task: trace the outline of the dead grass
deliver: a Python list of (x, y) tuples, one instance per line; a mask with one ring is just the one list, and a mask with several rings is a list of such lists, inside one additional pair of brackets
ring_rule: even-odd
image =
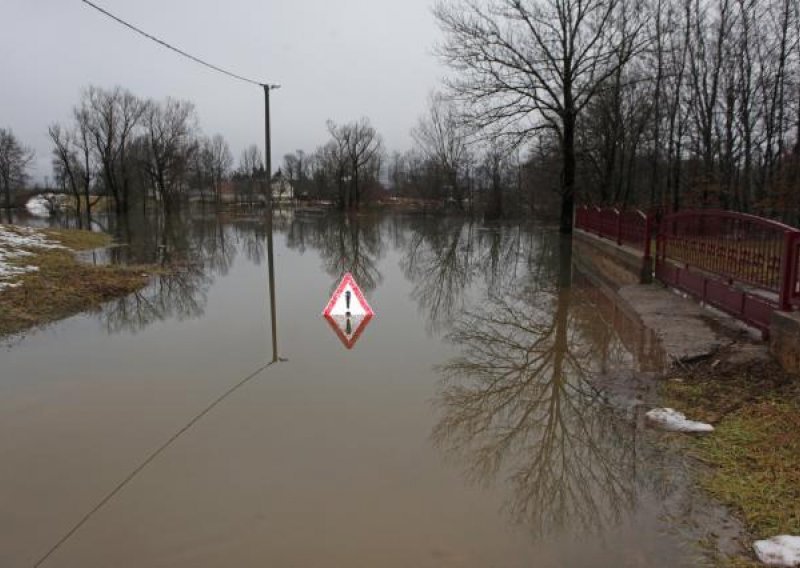
[(64, 246), (75, 251), (101, 248), (109, 245), (113, 242), (109, 234), (80, 230), (61, 230), (49, 229), (41, 231), (47, 238), (58, 242)]
[(78, 262), (72, 251), (96, 248), (108, 245), (112, 240), (106, 235), (82, 231), (44, 231), (48, 238), (63, 244), (69, 249), (32, 249), (34, 256), (24, 258), (24, 264), (38, 267), (37, 271), (27, 273), (21, 277), (22, 284), (18, 287), (8, 288), (0, 292), (0, 336), (13, 334), (85, 311), (95, 309), (108, 300), (131, 293), (146, 285), (149, 279), (150, 267), (93, 266)]
[[(711, 422), (716, 427), (713, 434), (690, 441), (691, 451), (698, 460), (707, 465), (699, 480), (701, 486), (713, 496), (737, 512), (754, 538), (767, 538), (780, 534), (800, 534), (800, 378), (788, 374), (773, 360), (762, 360), (741, 364), (726, 363), (724, 353), (718, 361), (698, 364), (678, 371), (666, 382), (665, 393), (668, 403), (694, 418)], [(726, 560), (725, 565), (738, 566), (751, 565), (745, 558)]]

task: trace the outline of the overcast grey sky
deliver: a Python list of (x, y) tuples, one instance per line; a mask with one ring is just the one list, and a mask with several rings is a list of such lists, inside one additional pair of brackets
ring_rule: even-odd
[[(439, 34), (430, 10), (433, 0), (141, 0), (93, 0), (101, 7), (186, 51), (242, 75), (283, 85), (272, 97), (273, 139), (273, 164), (278, 165), (285, 153), (298, 149), (310, 151), (326, 139), (325, 120), (343, 122), (367, 115), (382, 135), (388, 150), (403, 150), (411, 146), (409, 132), (424, 109), (428, 93), (437, 87), (444, 70), (432, 53)], [(123, 86), (140, 96), (155, 98), (170, 96), (194, 101), (203, 133), (225, 135), (237, 159), (243, 147), (254, 142), (263, 148), (263, 90), (214, 73), (130, 31), (77, 0), (0, 0), (0, 127), (10, 127), (23, 142), (36, 150), (35, 178), (50, 174), (50, 146), (46, 131), (51, 122), (68, 120), (82, 88), (91, 84), (104, 87)]]

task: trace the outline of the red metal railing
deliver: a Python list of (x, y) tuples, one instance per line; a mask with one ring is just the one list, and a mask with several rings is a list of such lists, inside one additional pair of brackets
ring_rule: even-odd
[(800, 230), (784, 224), (751, 215), (719, 210), (681, 211), (665, 216), (660, 223), (657, 240), (656, 275), (663, 282), (689, 292), (710, 304), (729, 312), (767, 332), (770, 315), (775, 309), (789, 310), (800, 302), (800, 283), (798, 276), (800, 249)]
[(613, 241), (620, 245), (630, 245), (642, 250), (645, 258), (650, 258), (653, 227), (653, 216), (638, 209), (621, 211), (616, 208), (604, 208), (581, 206), (576, 209), (576, 227)]
[(785, 277), (780, 302), (781, 309), (787, 309), (782, 306), (800, 306), (800, 231), (794, 231), (786, 236), (786, 246), (787, 256), (784, 262)]

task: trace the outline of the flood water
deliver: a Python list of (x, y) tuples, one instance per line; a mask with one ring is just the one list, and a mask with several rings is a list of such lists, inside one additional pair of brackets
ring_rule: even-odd
[[(332, 213), (299, 210), (277, 214), (274, 224), (275, 337), (272, 333), (267, 262), (267, 225), (262, 217), (196, 215), (168, 224), (142, 224), (119, 230), (124, 246), (83, 257), (90, 262), (170, 262), (180, 267), (140, 292), (6, 343), (0, 353), (0, 566), (107, 567), (497, 567), (692, 566), (693, 551), (667, 516), (675, 481), (633, 407), (614, 403), (599, 386), (603, 379), (653, 367), (657, 355), (638, 330), (619, 325), (601, 291), (573, 264), (568, 244), (551, 228), (533, 225), (486, 226), (461, 219), (389, 214), (345, 218)], [(346, 271), (352, 273), (376, 313), (349, 350), (320, 313)]]

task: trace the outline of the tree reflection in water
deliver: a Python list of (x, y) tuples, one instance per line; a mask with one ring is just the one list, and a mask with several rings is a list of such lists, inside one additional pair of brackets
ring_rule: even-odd
[(500, 477), (509, 481), (512, 492), (508, 507), (516, 519), (526, 523), (535, 536), (567, 530), (596, 531), (621, 520), (625, 511), (634, 505), (636, 494), (636, 427), (608, 405), (589, 381), (597, 357), (596, 343), (587, 337), (570, 307), (573, 302), (569, 243), (561, 240), (558, 278), (531, 278), (523, 288), (508, 286), (479, 308), (456, 319), (447, 338), (460, 349), (461, 354), (441, 367), (442, 385), (436, 403), (442, 415), (433, 433), (434, 441), (453, 458), (464, 464), (471, 479), (488, 484)]
[(101, 319), (110, 333), (139, 331), (155, 322), (171, 318), (182, 320), (203, 316), (207, 300), (207, 293), (216, 275), (224, 275), (228, 273), (237, 252), (236, 232), (215, 217), (187, 217), (175, 215), (168, 218), (141, 218), (117, 228), (119, 233), (125, 235), (127, 246), (111, 249), (111, 261), (115, 263), (149, 263), (163, 269), (148, 286), (136, 292), (108, 303), (102, 308)]
[(339, 283), (337, 279), (347, 272), (351, 273), (365, 293), (374, 290), (384, 279), (377, 265), (384, 254), (384, 244), (381, 232), (381, 217), (377, 215), (345, 215), (325, 214), (299, 219), (285, 227), (277, 227), (287, 232), (287, 246), (302, 253), (308, 247), (317, 250), (322, 259), (325, 272), (334, 280), (332, 287)]
[(406, 250), (401, 266), (406, 277), (414, 283), (412, 297), (419, 305), (434, 328), (440, 322), (449, 320), (453, 313), (461, 309), (464, 301), (464, 291), (474, 276), (475, 269), (473, 229), (473, 223), (466, 223), (461, 219), (447, 218), (437, 223), (426, 221), (414, 223), (411, 236), (406, 245)]
[(141, 330), (153, 323), (174, 317), (179, 320), (201, 317), (205, 313), (206, 295), (212, 280), (201, 267), (189, 266), (172, 273), (156, 276), (153, 282), (143, 289), (111, 302), (104, 306), (101, 317), (109, 333), (134, 332)]
[(414, 285), (412, 296), (426, 317), (430, 332), (446, 329), (456, 315), (461, 313), (470, 302), (469, 288), (476, 283), (484, 284), (478, 292), (485, 295), (487, 290), (501, 288), (516, 280), (519, 274), (537, 271), (551, 264), (547, 256), (553, 253), (547, 245), (548, 239), (540, 230), (533, 230), (528, 224), (500, 225), (489, 228), (476, 226), (473, 221), (460, 218), (433, 219), (422, 217), (410, 221), (411, 235), (405, 242), (403, 259), (401, 265), (405, 275)]

